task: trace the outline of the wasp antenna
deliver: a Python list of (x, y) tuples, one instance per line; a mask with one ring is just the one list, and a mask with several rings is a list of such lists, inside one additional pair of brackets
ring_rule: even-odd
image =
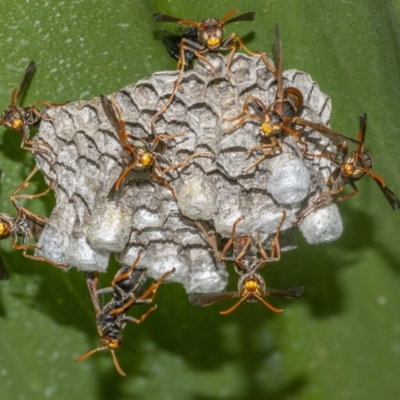
[(249, 296), (248, 293), (247, 295), (243, 297), (236, 303), (230, 308), (228, 310), (224, 311), (220, 311), (221, 316), (222, 315), (226, 315), (232, 312), (237, 308), (238, 308), (240, 304), (246, 300)]
[(226, 24), (228, 20), (229, 20), (232, 15), (236, 14), (239, 10), (238, 9), (234, 9), (230, 11), (220, 20), (221, 25), (222, 25)]
[(104, 346), (96, 348), (92, 350), (91, 350), (83, 355), (75, 359), (74, 362), (79, 362), (87, 358), (93, 354), (99, 351), (103, 350), (107, 348), (107, 346)]
[(122, 369), (120, 366), (114, 351), (111, 348), (111, 352), (114, 364), (117, 371), (121, 376), (126, 376), (126, 374)]
[(255, 293), (255, 297), (260, 301), (268, 308), (272, 311), (276, 313), (280, 313), (283, 312), (283, 309), (279, 309), (274, 307), (265, 300), (260, 296), (256, 294)]

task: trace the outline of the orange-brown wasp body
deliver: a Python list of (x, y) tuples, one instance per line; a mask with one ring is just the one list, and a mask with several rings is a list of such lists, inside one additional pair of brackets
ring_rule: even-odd
[[(201, 306), (206, 306), (222, 300), (233, 298), (239, 298), (239, 301), (227, 310), (219, 313), (225, 315), (235, 310), (243, 301), (253, 302), (260, 301), (273, 312), (281, 312), (284, 310), (276, 308), (263, 299), (266, 296), (271, 296), (284, 297), (292, 299), (298, 298), (304, 293), (304, 286), (298, 286), (285, 289), (274, 289), (266, 287), (265, 281), (261, 274), (258, 273), (259, 269), (269, 263), (279, 261), (280, 257), (279, 235), (286, 213), (284, 214), (271, 245), (271, 253), (269, 257), (262, 246), (259, 233), (257, 231), (257, 242), (261, 258), (259, 258), (252, 245), (252, 240), (251, 235), (235, 237), (236, 226), (244, 218), (241, 217), (236, 220), (233, 226), (230, 237), (223, 250), (219, 252), (215, 238), (215, 236), (208, 234), (203, 225), (199, 222), (194, 221), (206, 236), (218, 260), (228, 262), (233, 262), (237, 273), (239, 274), (238, 287), (237, 291), (217, 293), (197, 293), (189, 294), (189, 302), (194, 305)], [(226, 257), (225, 255), (231, 246), (233, 246), (233, 257)]]
[[(339, 133), (332, 130), (326, 126), (303, 119), (299, 117), (304, 102), (302, 93), (296, 87), (288, 87), (284, 88), (283, 81), (282, 47), (279, 28), (276, 24), (275, 35), (274, 55), (275, 67), (275, 75), (277, 82), (276, 100), (268, 106), (264, 104), (262, 100), (254, 96), (250, 95), (245, 100), (242, 112), (233, 118), (224, 120), (228, 122), (240, 120), (224, 133), (229, 133), (241, 126), (249, 119), (259, 121), (260, 125), (259, 130), (261, 137), (269, 139), (269, 143), (263, 143), (248, 149), (248, 154), (259, 149), (264, 150), (263, 154), (254, 162), (243, 170), (243, 173), (247, 173), (254, 168), (264, 159), (270, 154), (280, 150), (282, 145), (278, 139), (284, 131), (294, 136), (303, 146), (307, 147), (307, 144), (301, 140), (301, 136), (305, 128), (309, 127), (316, 130), (337, 143), (341, 138), (357, 144), (358, 142)], [(298, 125), (302, 127), (300, 130), (293, 129), (293, 125)], [(254, 111), (250, 112), (249, 107)]]
[[(235, 33), (231, 33), (228, 37), (224, 38), (224, 26), (229, 23), (240, 21), (250, 21), (254, 20), (255, 12), (249, 12), (238, 16), (234, 18), (229, 18), (239, 10), (231, 10), (220, 20), (213, 18), (207, 18), (200, 22), (196, 22), (167, 15), (159, 14), (154, 14), (154, 20), (158, 22), (175, 22), (180, 24), (189, 25), (197, 30), (197, 39), (192, 31), (190, 38), (183, 36), (180, 45), (180, 54), (178, 60), (178, 68), (184, 68), (186, 63), (184, 52), (189, 50), (197, 58), (201, 59), (208, 64), (213, 71), (213, 68), (202, 55), (208, 52), (224, 51), (227, 50), (231, 51), (227, 65), (229, 69), (233, 56), (238, 47), (242, 48), (251, 55), (257, 54), (263, 56), (262, 53), (253, 53), (247, 49), (242, 41)], [(271, 70), (273, 69), (265, 56), (263, 58)]]
[[(29, 239), (33, 239), (36, 243), (48, 221), (47, 218), (37, 215), (22, 207), (17, 200), (17, 198), (26, 198), (31, 199), (45, 195), (51, 189), (51, 185), (42, 192), (34, 195), (17, 195), (18, 192), (28, 186), (31, 178), (38, 171), (35, 167), (26, 180), (14, 191), (10, 197), (12, 202), (18, 212), (14, 218), (9, 215), (4, 213), (0, 213), (0, 240), (6, 239), (12, 236), (12, 247), (16, 250), (22, 250), (25, 257), (38, 261), (43, 261), (58, 267), (68, 267), (67, 265), (55, 263), (44, 257), (28, 254), (28, 250), (33, 249), (39, 249), (38, 245), (29, 244)], [(17, 243), (21, 237), (23, 243)]]
[(144, 170), (149, 170), (149, 176), (165, 185), (172, 193), (176, 200), (175, 191), (165, 178), (155, 173), (165, 174), (171, 171), (187, 165), (191, 159), (199, 156), (214, 157), (211, 153), (203, 152), (199, 152), (188, 156), (182, 161), (178, 163), (162, 169), (159, 162), (160, 159), (169, 164), (167, 159), (162, 154), (167, 148), (167, 144), (161, 139), (171, 139), (182, 136), (183, 134), (170, 135), (168, 134), (157, 134), (154, 140), (144, 139), (136, 137), (126, 131), (125, 123), (122, 118), (121, 114), (113, 96), (109, 101), (106, 96), (102, 95), (101, 100), (105, 112), (117, 130), (119, 138), (126, 149), (131, 155), (131, 164), (125, 168), (119, 177), (111, 191), (110, 194), (119, 190), (122, 182), (131, 170), (139, 171)]
[(318, 155), (305, 153), (305, 155), (310, 157), (327, 158), (336, 166), (327, 183), (333, 188), (318, 197), (309, 208), (303, 212), (295, 223), (299, 223), (304, 216), (314, 209), (327, 204), (331, 201), (331, 196), (335, 196), (342, 192), (344, 185), (348, 184), (353, 190), (353, 192), (340, 196), (336, 196), (336, 201), (342, 201), (357, 195), (359, 191), (355, 183), (364, 176), (368, 175), (373, 178), (391, 206), (393, 210), (398, 210), (400, 206), (400, 200), (386, 185), (384, 179), (372, 171), (372, 159), (369, 153), (365, 152), (363, 148), (365, 142), (367, 123), (367, 115), (363, 114), (359, 116), (360, 129), (357, 133), (358, 139), (358, 145), (356, 150), (349, 153), (348, 148), (348, 143), (344, 142), (340, 150), (340, 160), (338, 161), (328, 154), (323, 153)]
[(21, 145), (21, 148), (31, 151), (46, 154), (51, 156), (48, 150), (40, 149), (39, 145), (49, 148), (47, 144), (30, 140), (30, 127), (37, 127), (42, 119), (51, 119), (43, 115), (46, 109), (46, 108), (40, 111), (35, 108), (36, 104), (41, 104), (48, 108), (64, 105), (68, 103), (56, 104), (50, 102), (40, 101), (36, 101), (29, 107), (21, 107), (19, 104), (22, 95), (28, 83), (35, 71), (36, 67), (36, 63), (33, 60), (28, 66), (26, 70), (22, 81), (19, 87), (13, 90), (11, 98), (11, 105), (4, 110), (0, 121), (0, 125), (3, 125), (8, 128), (21, 132), (23, 137)]
[[(0, 213), (0, 240), (7, 239), (8, 237), (12, 237), (12, 247), (16, 250), (22, 250), (24, 257), (38, 261), (43, 261), (58, 267), (68, 267), (67, 265), (55, 263), (42, 256), (38, 256), (27, 253), (29, 249), (40, 249), (37, 245), (29, 244), (29, 239), (33, 239), (36, 243), (43, 229), (47, 223), (47, 218), (39, 216), (20, 206), (18, 202), (13, 203), (17, 210), (16, 216), (12, 217), (4, 213)], [(18, 238), (22, 238), (22, 243), (18, 243)]]
[[(121, 332), (128, 322), (139, 323), (143, 322), (150, 313), (156, 309), (156, 305), (152, 307), (138, 319), (127, 315), (127, 313), (132, 306), (151, 303), (154, 299), (160, 284), (173, 270), (169, 271), (162, 276), (137, 298), (134, 293), (140, 286), (145, 276), (145, 270), (136, 268), (143, 251), (139, 251), (136, 259), (132, 266), (123, 266), (116, 274), (112, 282), (112, 286), (108, 288), (97, 290), (99, 272), (86, 272), (86, 280), (95, 311), (97, 327), (100, 338), (99, 339), (101, 346), (88, 352), (75, 360), (76, 363), (85, 359), (96, 352), (106, 349), (110, 349), (114, 364), (119, 374), (123, 376), (126, 375), (121, 368), (116, 357), (114, 350), (118, 348), (122, 345), (122, 337)], [(102, 309), (100, 305), (99, 296), (112, 292), (113, 298)]]
[(239, 11), (235, 9), (230, 11), (220, 20), (213, 18), (207, 18), (200, 22), (196, 22), (167, 15), (159, 14), (154, 14), (154, 20), (158, 22), (175, 22), (179, 24), (188, 25), (197, 30), (197, 40), (193, 40), (194, 32), (192, 32), (193, 37), (188, 38), (183, 36), (181, 40), (177, 67), (180, 71), (172, 92), (166, 103), (152, 118), (151, 123), (152, 131), (155, 132), (155, 122), (158, 117), (165, 112), (172, 101), (178, 88), (187, 64), (187, 54), (191, 53), (197, 58), (201, 60), (207, 64), (213, 73), (215, 73), (214, 67), (203, 55), (209, 52), (226, 51), (230, 51), (228, 58), (227, 67), (228, 75), (233, 57), (238, 48), (243, 48), (249, 55), (260, 55), (269, 70), (274, 71), (274, 67), (269, 62), (265, 53), (259, 52), (251, 52), (236, 33), (231, 33), (228, 37), (224, 38), (224, 26), (229, 23), (240, 21), (252, 21), (255, 16), (255, 12), (250, 12), (231, 18), (232, 15)]

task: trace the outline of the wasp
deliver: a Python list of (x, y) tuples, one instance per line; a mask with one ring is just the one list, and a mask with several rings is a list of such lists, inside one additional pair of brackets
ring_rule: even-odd
[[(330, 154), (324, 153), (318, 155), (305, 153), (303, 154), (310, 157), (327, 158), (336, 166), (328, 180), (328, 184), (332, 189), (322, 194), (314, 201), (312, 205), (305, 210), (294, 224), (299, 223), (304, 216), (314, 209), (320, 207), (329, 203), (331, 196), (335, 196), (337, 201), (342, 201), (357, 195), (359, 191), (355, 183), (365, 175), (371, 176), (378, 185), (384, 195), (391, 206), (393, 210), (398, 210), (400, 206), (400, 200), (386, 185), (384, 179), (372, 171), (372, 159), (369, 153), (364, 151), (364, 147), (367, 125), (367, 114), (364, 113), (359, 116), (359, 131), (357, 131), (357, 135), (359, 143), (355, 151), (349, 152), (348, 147), (348, 143), (345, 141), (341, 147), (339, 155), (340, 159), (339, 161), (332, 157)], [(341, 196), (336, 196), (342, 192), (345, 184), (349, 184), (354, 191)]]
[[(36, 64), (33, 60), (28, 66), (26, 70), (19, 88), (15, 88), (12, 93), (11, 100), (11, 105), (4, 110), (0, 121), (0, 125), (4, 125), (6, 127), (22, 133), (22, 139), (21, 148), (27, 150), (44, 154), (46, 154), (51, 157), (49, 150), (51, 149), (49, 145), (43, 142), (37, 142), (30, 139), (30, 127), (37, 127), (42, 119), (51, 120), (52, 118), (44, 115), (46, 108), (39, 111), (35, 108), (37, 104), (43, 105), (48, 108), (62, 106), (68, 103), (56, 104), (45, 101), (36, 101), (29, 107), (21, 107), (19, 103), (28, 83), (36, 70)], [(38, 144), (47, 148), (46, 150), (38, 147)]]
[(106, 114), (117, 129), (119, 138), (125, 148), (131, 155), (131, 164), (125, 168), (119, 177), (111, 190), (110, 194), (119, 190), (121, 183), (130, 171), (134, 170), (136, 171), (149, 170), (149, 176), (165, 185), (172, 193), (175, 199), (177, 198), (174, 190), (164, 177), (160, 176), (156, 172), (160, 174), (165, 174), (181, 167), (189, 165), (189, 161), (194, 158), (201, 156), (205, 156), (214, 158), (213, 154), (205, 152), (199, 152), (188, 156), (182, 161), (174, 165), (171, 165), (164, 169), (160, 166), (159, 159), (169, 163), (163, 155), (167, 148), (167, 143), (161, 139), (171, 139), (185, 135), (183, 134), (177, 134), (173, 135), (167, 134), (158, 134), (154, 140), (142, 139), (131, 134), (126, 131), (125, 123), (122, 118), (121, 113), (113, 96), (110, 100), (105, 96), (101, 94), (101, 101)]
[[(179, 47), (179, 52), (177, 68), (180, 72), (174, 86), (172, 93), (164, 106), (152, 117), (151, 124), (153, 132), (155, 120), (164, 113), (172, 101), (178, 88), (184, 72), (185, 68), (188, 64), (187, 54), (192, 54), (197, 58), (206, 63), (215, 75), (215, 71), (213, 66), (203, 55), (210, 52), (226, 51), (230, 51), (228, 58), (227, 66), (228, 74), (233, 57), (238, 48), (243, 48), (249, 55), (260, 55), (268, 68), (274, 72), (274, 68), (270, 63), (265, 53), (259, 52), (251, 52), (236, 33), (231, 33), (228, 37), (224, 38), (224, 26), (229, 23), (240, 21), (250, 21), (254, 20), (255, 14), (254, 12), (245, 13), (233, 18), (230, 18), (239, 11), (236, 9), (230, 11), (220, 20), (213, 18), (207, 18), (200, 22), (196, 22), (163, 14), (155, 14), (153, 17), (155, 22), (175, 22), (179, 24), (191, 26), (195, 31), (191, 30), (191, 38), (182, 36)], [(176, 53), (176, 44), (173, 48), (174, 58)]]
[[(143, 282), (147, 270), (136, 268), (143, 251), (140, 250), (132, 266), (123, 266), (117, 273), (111, 283), (111, 287), (97, 290), (99, 273), (97, 272), (86, 272), (86, 280), (95, 311), (96, 317), (97, 328), (100, 338), (101, 346), (88, 352), (73, 361), (80, 362), (95, 353), (102, 350), (110, 349), (114, 364), (116, 369), (121, 376), (127, 376), (119, 364), (114, 351), (122, 345), (122, 337), (121, 332), (126, 325), (126, 322), (132, 322), (138, 324), (144, 321), (148, 315), (156, 309), (155, 305), (148, 310), (139, 318), (135, 318), (127, 315), (127, 313), (132, 306), (136, 305), (152, 303), (156, 295), (158, 288), (164, 279), (176, 270), (173, 269), (165, 273), (139, 296), (136, 296), (135, 293)], [(113, 296), (110, 302), (101, 309), (99, 296), (104, 294), (112, 293)]]
[[(217, 259), (224, 262), (233, 262), (235, 270), (239, 274), (238, 291), (233, 291), (217, 293), (199, 293), (189, 294), (189, 302), (194, 305), (199, 306), (206, 306), (226, 299), (235, 298), (240, 298), (237, 302), (227, 310), (219, 312), (223, 315), (227, 315), (236, 309), (239, 305), (245, 301), (252, 302), (260, 301), (273, 312), (279, 313), (284, 311), (273, 306), (263, 298), (267, 296), (274, 296), (295, 299), (301, 297), (304, 291), (304, 286), (297, 286), (286, 289), (275, 289), (266, 287), (265, 280), (258, 271), (264, 266), (269, 263), (280, 261), (280, 253), (279, 238), (280, 230), (286, 215), (285, 211), (283, 216), (271, 245), (271, 252), (269, 257), (262, 245), (259, 231), (257, 231), (256, 241), (261, 258), (258, 257), (257, 252), (252, 244), (252, 240), (251, 235), (235, 237), (236, 228), (239, 222), (243, 220), (243, 215), (234, 222), (230, 237), (223, 249), (220, 253), (214, 235), (208, 233), (200, 222), (194, 221), (207, 238), (212, 248)], [(224, 256), (232, 245), (233, 249), (233, 257), (228, 257)]]
[[(44, 257), (28, 254), (28, 250), (33, 249), (40, 249), (38, 245), (29, 244), (29, 239), (33, 239), (36, 243), (38, 241), (39, 237), (47, 223), (49, 219), (35, 214), (20, 205), (17, 198), (26, 198), (31, 199), (45, 195), (50, 191), (52, 185), (50, 185), (43, 192), (32, 195), (17, 195), (18, 192), (28, 186), (29, 182), (33, 175), (37, 172), (37, 168), (35, 167), (26, 180), (14, 191), (10, 197), (13, 204), (17, 211), (17, 214), (13, 217), (4, 213), (0, 213), (0, 240), (7, 239), (8, 237), (12, 237), (12, 248), (16, 250), (22, 250), (24, 256), (33, 260), (46, 262), (54, 266), (67, 268), (67, 265), (55, 263)], [(22, 238), (22, 243), (19, 243), (19, 238)]]
[[(307, 147), (307, 144), (301, 140), (301, 136), (305, 128), (309, 127), (317, 131), (337, 143), (342, 139), (358, 144), (358, 142), (339, 133), (332, 130), (326, 126), (303, 119), (298, 116), (301, 112), (304, 102), (302, 93), (296, 87), (283, 87), (283, 76), (282, 47), (279, 26), (277, 23), (275, 30), (275, 43), (273, 47), (273, 53), (275, 65), (275, 74), (277, 85), (276, 99), (272, 104), (268, 106), (264, 104), (262, 100), (252, 95), (248, 95), (243, 106), (242, 112), (233, 118), (223, 120), (229, 122), (240, 120), (224, 133), (231, 133), (239, 127), (243, 125), (247, 120), (254, 120), (260, 122), (259, 132), (262, 138), (268, 138), (270, 142), (251, 147), (248, 151), (248, 155), (255, 150), (261, 149), (264, 150), (263, 154), (254, 162), (243, 170), (242, 173), (246, 173), (254, 168), (269, 155), (281, 149), (282, 145), (280, 139), (281, 133), (286, 132), (295, 137), (303, 146)], [(302, 127), (300, 130), (295, 130), (292, 125), (298, 125)], [(248, 111), (251, 108), (253, 112)]]
[(227, 66), (228, 70), (235, 53), (238, 47), (243, 49), (250, 55), (261, 55), (269, 69), (274, 70), (274, 68), (269, 62), (264, 53), (258, 52), (254, 53), (247, 49), (243, 42), (236, 33), (232, 33), (224, 39), (224, 26), (229, 23), (240, 21), (253, 21), (255, 16), (255, 12), (250, 12), (242, 14), (234, 18), (230, 18), (239, 11), (235, 9), (230, 11), (220, 20), (213, 18), (207, 18), (200, 22), (193, 21), (179, 18), (163, 14), (155, 14), (153, 17), (155, 22), (175, 22), (179, 24), (188, 25), (195, 29), (195, 31), (192, 30), (188, 35), (182, 37), (179, 48), (178, 64), (177, 69), (186, 67), (185, 50), (193, 53), (195, 57), (200, 59), (210, 66), (211, 70), (215, 72), (213, 67), (203, 55), (209, 52), (226, 51), (230, 50)]

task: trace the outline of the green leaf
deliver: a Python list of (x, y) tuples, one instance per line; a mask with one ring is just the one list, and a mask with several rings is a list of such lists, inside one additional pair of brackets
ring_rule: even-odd
[[(76, 271), (65, 274), (50, 266), (25, 259), (21, 253), (10, 249), (10, 243), (1, 243), (10, 276), (10, 281), (0, 283), (0, 318), (2, 338), (0, 345), (0, 390), (2, 398), (17, 399), (159, 399), (359, 399), (396, 398), (400, 389), (398, 374), (400, 367), (400, 245), (399, 214), (393, 212), (373, 180), (367, 177), (359, 183), (360, 195), (341, 205), (346, 233), (334, 244), (312, 247), (299, 239), (299, 249), (282, 255), (280, 263), (265, 267), (263, 273), (270, 285), (284, 287), (302, 283), (307, 288), (300, 301), (277, 300), (273, 303), (286, 309), (282, 315), (273, 315), (260, 304), (245, 304), (228, 316), (219, 316), (222, 304), (203, 309), (191, 308), (182, 289), (176, 285), (163, 285), (157, 298), (158, 310), (141, 325), (128, 325), (124, 332), (124, 345), (116, 354), (128, 378), (119, 377), (106, 350), (78, 364), (72, 360), (98, 345), (93, 311), (82, 274)], [(367, 149), (374, 157), (374, 171), (383, 176), (393, 192), (400, 193), (399, 162), (400, 148), (398, 114), (400, 87), (400, 1), (355, 0), (351, 1), (292, 0), (221, 1), (159, 1), (135, 0), (114, 2), (107, 0), (29, 2), (16, 0), (2, 3), (2, 24), (0, 28), (0, 105), (8, 106), (12, 89), (18, 85), (29, 62), (34, 59), (39, 66), (24, 99), (24, 105), (39, 100), (59, 102), (88, 99), (101, 93), (107, 94), (156, 71), (176, 68), (155, 33), (163, 27), (173, 30), (174, 24), (155, 24), (151, 14), (158, 12), (198, 21), (210, 16), (220, 18), (234, 6), (242, 12), (256, 11), (256, 21), (227, 25), (227, 32), (238, 32), (250, 49), (270, 52), (274, 24), (280, 22), (285, 67), (307, 71), (333, 99), (332, 128), (352, 136), (358, 128), (358, 114), (368, 112)], [(19, 149), (20, 135), (1, 128), (0, 137), (1, 167), (4, 171), (1, 186), (1, 212), (13, 213), (9, 196), (34, 166), (31, 154)], [(40, 198), (27, 207), (48, 216), (55, 200)], [(39, 175), (31, 187), (32, 193), (45, 186)], [(116, 272), (116, 265), (111, 265), (107, 280)], [(234, 287), (236, 278), (233, 272), (230, 287)]]

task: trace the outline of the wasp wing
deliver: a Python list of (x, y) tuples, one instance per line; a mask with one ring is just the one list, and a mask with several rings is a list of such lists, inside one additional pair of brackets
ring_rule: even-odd
[(386, 186), (383, 186), (380, 180), (374, 178), (375, 181), (378, 185), (384, 195), (391, 206), (393, 210), (398, 210), (400, 207), (400, 201), (398, 197), (385, 185)]
[(340, 140), (344, 140), (352, 143), (359, 146), (359, 141), (348, 137), (333, 130), (324, 125), (316, 123), (297, 117), (293, 119), (293, 123), (302, 126), (311, 128), (317, 131), (323, 135), (327, 137), (336, 143), (340, 143)]
[(303, 286), (296, 286), (285, 289), (280, 289), (266, 288), (266, 295), (268, 296), (283, 297), (291, 299), (296, 299), (302, 296), (304, 292), (305, 287)]
[(275, 67), (275, 75), (277, 79), (277, 99), (283, 99), (283, 81), (282, 58), (282, 45), (281, 41), (280, 34), (279, 24), (276, 24), (275, 31), (275, 42), (273, 48), (273, 52)]
[(25, 72), (21, 83), (19, 87), (15, 98), (13, 102), (13, 106), (14, 105), (18, 104), (27, 84), (31, 78), (35, 71), (36, 67), (36, 63), (33, 61), (31, 61), (27, 68)]
[(366, 132), (367, 124), (367, 115), (366, 113), (359, 115), (359, 120), (361, 139), (362, 137), (361, 144), (363, 144), (365, 143)]
[(153, 16), (153, 20), (157, 22), (178, 22), (184, 19), (181, 18), (178, 18), (173, 16), (162, 14), (154, 14)]
[(105, 112), (107, 116), (115, 127), (116, 127), (118, 130), (120, 126), (118, 118), (115, 110), (111, 102), (105, 95), (101, 95), (101, 102)]
[(234, 18), (228, 20), (224, 23), (226, 24), (239, 21), (253, 21), (255, 17), (255, 13), (253, 12), (249, 12), (240, 15)]
[(241, 297), (237, 292), (231, 291), (232, 292), (209, 293), (197, 293), (189, 294), (188, 297), (190, 304), (197, 306), (207, 306), (223, 300)]

